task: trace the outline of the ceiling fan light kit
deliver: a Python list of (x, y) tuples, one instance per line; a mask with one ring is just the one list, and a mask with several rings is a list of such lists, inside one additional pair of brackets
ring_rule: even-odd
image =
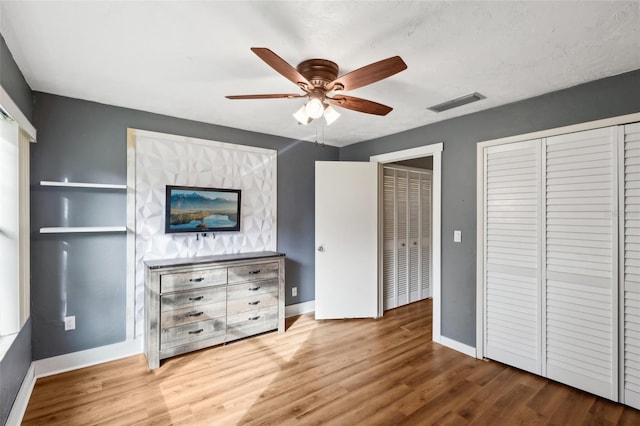
[(314, 98), (298, 110), (293, 115), (299, 123), (297, 124), (306, 125), (315, 119), (324, 116), (327, 125), (330, 125), (340, 117), (340, 113), (330, 106), (324, 103), (318, 99)]
[(303, 90), (305, 94), (235, 95), (226, 97), (230, 99), (247, 99), (308, 98), (308, 102), (293, 114), (299, 124), (305, 125), (323, 116), (329, 126), (341, 116), (331, 105), (369, 114), (384, 116), (391, 111), (391, 107), (361, 98), (333, 93), (351, 90), (380, 81), (406, 69), (408, 67), (398, 55), (368, 65), (338, 77), (339, 68), (336, 63), (325, 59), (311, 59), (303, 61), (295, 68), (267, 48), (250, 48), (254, 53), (275, 70)]

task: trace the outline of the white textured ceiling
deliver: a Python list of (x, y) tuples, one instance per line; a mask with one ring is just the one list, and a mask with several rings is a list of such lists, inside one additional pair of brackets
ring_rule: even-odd
[[(373, 1), (255, 1), (251, 2), (191, 1), (1, 1), (0, 6), (0, 28), (11, 52), (33, 90), (303, 140), (319, 140), (331, 145), (342, 146), (394, 133), (640, 68), (640, 1), (490, 2)], [(303, 104), (303, 99), (255, 100), (226, 100), (224, 95), (297, 92), (297, 87), (269, 67), (250, 51), (250, 47), (268, 47), (294, 66), (311, 57), (331, 59), (340, 65), (342, 74), (386, 57), (401, 55), (409, 69), (387, 79), (347, 93), (394, 107), (389, 115), (381, 117), (340, 109), (343, 117), (327, 128), (320, 119), (308, 126), (299, 126), (291, 115)], [(475, 91), (482, 93), (487, 99), (439, 114), (425, 108)]]

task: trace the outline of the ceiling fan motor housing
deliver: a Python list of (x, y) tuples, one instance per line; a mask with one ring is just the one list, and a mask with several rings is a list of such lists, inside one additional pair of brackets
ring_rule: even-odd
[(338, 76), (339, 68), (337, 64), (329, 60), (323, 59), (311, 59), (301, 62), (297, 67), (298, 72), (317, 88), (324, 88), (329, 83), (335, 80)]

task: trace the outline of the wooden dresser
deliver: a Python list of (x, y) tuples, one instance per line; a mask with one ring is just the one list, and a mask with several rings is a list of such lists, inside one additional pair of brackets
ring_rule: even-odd
[(160, 360), (176, 355), (273, 330), (284, 332), (284, 311), (285, 255), (277, 252), (253, 252), (249, 253), (146, 261), (145, 268), (145, 353), (151, 369), (159, 368)]

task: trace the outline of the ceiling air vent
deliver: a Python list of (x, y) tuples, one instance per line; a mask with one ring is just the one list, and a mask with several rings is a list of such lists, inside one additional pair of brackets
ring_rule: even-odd
[(479, 93), (476, 92), (451, 100), (426, 108), (437, 113), (464, 105), (486, 98), (486, 97)]

